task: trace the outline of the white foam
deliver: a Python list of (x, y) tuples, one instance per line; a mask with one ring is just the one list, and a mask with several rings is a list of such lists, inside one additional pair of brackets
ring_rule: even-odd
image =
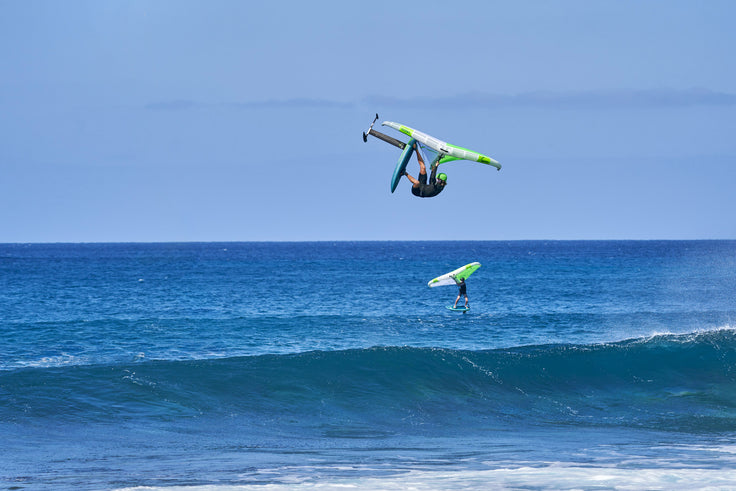
[(17, 361), (9, 365), (9, 368), (13, 369), (18, 368), (44, 368), (83, 365), (89, 361), (85, 358), (66, 353), (62, 353), (58, 355), (42, 357), (34, 360)]
[[(525, 466), (473, 471), (410, 471), (392, 476), (331, 478), (307, 478), (297, 483), (277, 484), (144, 487), (123, 488), (127, 491), (158, 490), (167, 491), (235, 491), (258, 490), (262, 491), (354, 489), (365, 490), (464, 490), (487, 489), (516, 489), (523, 488), (565, 490), (594, 489), (691, 491), (696, 490), (731, 489), (736, 488), (736, 470), (723, 469), (665, 468), (627, 468), (554, 464), (541, 466)], [(315, 474), (325, 476), (321, 471)]]

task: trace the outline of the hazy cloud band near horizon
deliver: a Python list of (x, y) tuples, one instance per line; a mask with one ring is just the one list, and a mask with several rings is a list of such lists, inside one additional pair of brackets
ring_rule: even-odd
[(354, 102), (312, 98), (295, 98), (278, 100), (248, 101), (211, 103), (189, 100), (158, 101), (147, 104), (146, 109), (161, 111), (178, 111), (206, 107), (218, 107), (237, 109), (301, 108), (348, 108), (362, 106), (389, 106), (409, 108), (451, 107), (462, 108), (514, 108), (533, 108), (586, 109), (590, 110), (620, 108), (662, 108), (704, 106), (736, 106), (736, 94), (701, 88), (685, 89), (647, 89), (643, 90), (625, 89), (556, 92), (552, 91), (535, 91), (516, 94), (500, 94), (476, 92), (442, 97), (399, 97), (380, 95), (370, 95)]

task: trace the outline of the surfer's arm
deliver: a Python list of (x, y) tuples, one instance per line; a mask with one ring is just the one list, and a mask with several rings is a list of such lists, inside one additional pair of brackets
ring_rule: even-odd
[(434, 183), (436, 181), (436, 177), (438, 166), (439, 165), (433, 164), (431, 168), (430, 181), (432, 183)]

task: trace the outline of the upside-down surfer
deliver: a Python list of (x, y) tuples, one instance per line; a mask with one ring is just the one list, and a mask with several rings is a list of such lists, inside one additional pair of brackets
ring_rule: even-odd
[(447, 183), (447, 176), (443, 173), (437, 175), (438, 163), (431, 164), (431, 173), (428, 184), (427, 177), (426, 167), (421, 154), (418, 149), (415, 142), (413, 148), (418, 160), (420, 168), (418, 180), (411, 176), (407, 171), (403, 173), (412, 184), (411, 191), (413, 195), (420, 197), (433, 197), (439, 194), (445, 187)]

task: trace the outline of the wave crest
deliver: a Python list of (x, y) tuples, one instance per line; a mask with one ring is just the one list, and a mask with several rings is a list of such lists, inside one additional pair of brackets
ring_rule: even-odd
[(589, 425), (634, 426), (691, 432), (716, 431), (733, 428), (736, 418), (736, 331), (727, 328), (679, 335), (665, 334), (613, 343), (586, 345), (543, 345), (481, 351), (469, 351), (433, 348), (389, 347), (280, 355), (268, 355), (193, 361), (151, 361), (111, 366), (85, 366), (24, 369), (0, 374), (0, 385), (6, 396), (0, 410), (0, 417), (5, 421), (50, 416), (83, 420), (141, 417), (159, 419), (223, 416), (243, 419), (245, 426), (278, 427), (297, 426), (362, 435), (367, 427), (371, 433), (461, 428), (479, 431), (528, 425)]

